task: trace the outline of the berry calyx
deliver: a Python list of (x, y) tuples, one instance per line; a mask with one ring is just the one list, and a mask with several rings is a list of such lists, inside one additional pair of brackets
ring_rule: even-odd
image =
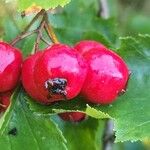
[[(85, 81), (81, 91), (81, 95), (83, 95), (87, 101), (98, 104), (109, 104), (113, 102), (122, 91), (125, 91), (127, 82), (129, 77), (129, 71), (127, 66), (121, 57), (114, 52), (110, 50), (102, 48), (91, 48), (83, 55), (85, 59), (86, 59), (89, 66), (88, 73)], [(79, 51), (83, 52), (82, 51), (82, 47), (81, 46)], [(83, 45), (83, 49), (85, 48)]]
[(14, 89), (16, 85), (17, 84), (20, 77), (21, 67), (22, 61), (22, 57), (21, 52), (17, 49), (6, 43), (2, 42), (0, 42), (0, 59), (1, 57), (0, 64), (0, 92), (5, 92)]
[(62, 120), (67, 121), (75, 122), (79, 122), (85, 119), (86, 115), (84, 113), (78, 112), (66, 112), (68, 113), (63, 113), (59, 114), (59, 116)]
[(59, 94), (64, 96), (64, 98), (67, 94), (66, 90), (65, 89), (67, 84), (67, 80), (63, 78), (53, 78), (55, 79), (50, 79), (45, 82), (45, 88), (48, 89), (48, 90), (50, 94), (50, 95), (55, 94)]
[(40, 52), (30, 57), (24, 62), (22, 72), (22, 79), (23, 85), (28, 94), (40, 103), (47, 104), (49, 104), (56, 101), (63, 100), (68, 100), (73, 98), (78, 95), (81, 89), (86, 77), (87, 71), (87, 66), (85, 61), (83, 57), (75, 50), (66, 45), (60, 44), (54, 44), (53, 46), (46, 49), (42, 52)]

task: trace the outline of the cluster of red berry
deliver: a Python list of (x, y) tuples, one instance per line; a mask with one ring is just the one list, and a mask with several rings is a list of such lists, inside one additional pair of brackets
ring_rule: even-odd
[[(39, 51), (35, 54), (30, 56), (23, 62), (22, 69), (22, 74), (21, 79), (23, 86), (28, 94), (36, 101), (43, 104), (47, 105), (57, 101), (66, 100), (70, 100), (80, 94), (86, 101), (97, 104), (109, 104), (113, 102), (119, 94), (123, 93), (126, 89), (126, 85), (129, 77), (129, 71), (127, 66), (121, 57), (114, 52), (110, 50), (103, 45), (95, 41), (81, 41), (73, 47), (67, 45), (61, 44), (54, 44), (43, 51)], [(3, 42), (0, 42), (0, 55), (1, 59), (0, 64), (0, 92), (6, 92), (12, 90), (16, 85), (20, 77), (22, 58), (21, 54), (18, 50)], [(73, 112), (69, 113), (64, 113), (59, 116), (64, 120), (79, 121), (85, 118), (85, 114), (77, 112)]]

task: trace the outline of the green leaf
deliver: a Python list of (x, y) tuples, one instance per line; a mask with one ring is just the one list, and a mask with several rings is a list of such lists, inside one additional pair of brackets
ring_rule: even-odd
[(112, 150), (148, 150), (148, 148), (146, 148), (146, 147), (141, 141), (133, 142), (128, 141), (126, 142), (121, 142), (113, 144), (113, 146)]
[(24, 43), (20, 46), (21, 48), (21, 50), (24, 56), (29, 56), (29, 53), (30, 55), (33, 50), (35, 42), (35, 38), (36, 40), (35, 36), (32, 36), (30, 37), (24, 41)]
[(59, 126), (65, 137), (67, 141), (67, 146), (69, 150), (85, 149), (88, 150), (100, 150), (102, 147), (102, 138), (104, 126), (104, 121), (102, 121), (92, 118), (88, 117), (87, 119), (81, 122), (77, 123), (73, 123), (64, 121), (58, 118), (54, 120), (56, 121)]
[[(110, 46), (111, 43), (111, 47), (115, 47), (117, 43), (116, 34), (116, 32), (111, 30), (114, 29), (113, 24), (113, 19), (105, 20), (98, 18), (89, 18), (85, 16), (81, 16), (83, 15), (81, 13), (80, 16), (74, 16), (75, 20), (78, 20), (78, 22), (74, 22), (74, 21), (68, 19), (68, 16), (65, 17), (65, 22), (70, 22), (66, 25), (67, 27), (68, 28), (60, 27), (55, 27), (56, 35), (57, 35), (59, 40), (63, 43), (70, 44), (72, 45), (81, 40), (87, 39), (87, 34), (89, 37), (89, 39), (92, 39), (92, 37), (88, 35), (90, 32), (95, 36), (93, 40), (96, 39), (96, 40), (101, 42), (105, 45), (106, 43), (106, 46)], [(86, 22), (87, 18), (88, 20), (88, 25)], [(94, 33), (96, 32), (97, 34)]]
[(150, 87), (150, 35), (140, 35), (135, 39), (130, 37), (124, 38), (121, 39), (122, 43), (120, 48), (118, 49), (118, 53), (126, 60), (132, 73), (131, 75), (131, 79), (130, 79), (127, 93), (124, 96), (120, 97), (116, 104), (112, 109), (111, 112), (112, 116), (114, 116), (116, 120), (116, 123), (115, 128), (117, 137), (116, 141), (135, 140), (141, 140), (145, 138), (150, 138), (150, 132), (146, 132), (150, 130), (150, 122), (149, 103), (150, 95), (149, 91)]
[(12, 20), (9, 19), (11, 18), (6, 17), (4, 23), (3, 24), (5, 32), (4, 39), (6, 41), (11, 41), (16, 35), (17, 37), (17, 35), (19, 31), (12, 21)]
[(115, 47), (118, 43), (118, 38), (117, 36), (118, 34), (116, 26), (115, 20), (111, 18), (109, 19), (103, 19), (97, 16), (98, 10), (97, 5), (98, 7), (98, 1), (93, 0), (88, 1), (80, 0), (72, 0), (64, 9), (62, 13), (51, 15), (49, 17), (51, 23), (55, 29), (57, 35), (59, 40), (64, 43), (71, 44), (71, 45), (81, 40), (89, 38), (97, 40), (101, 42), (107, 46)]
[[(49, 149), (51, 147), (56, 150), (60, 149), (65, 150), (66, 148), (65, 144), (65, 140), (62, 134), (62, 133), (56, 125), (48, 118), (46, 118), (32, 114), (29, 110), (24, 99), (24, 94), (21, 90), (17, 90), (19, 91), (16, 91), (12, 98), (12, 103), (10, 107), (8, 108), (6, 112), (0, 120), (0, 143), (1, 149), (8, 150), (6, 149), (18, 150), (22, 149), (27, 150), (31, 149), (34, 150), (40, 149), (45, 150)], [(13, 134), (15, 135), (9, 133), (12, 129), (17, 129), (16, 134)]]
[(36, 5), (42, 7), (44, 9), (48, 9), (55, 8), (59, 6), (62, 6), (63, 7), (71, 1), (69, 0), (56, 0), (58, 1), (54, 0), (43, 0), (45, 1), (37, 0), (31, 0), (33, 1), (29, 0), (17, 0), (18, 4), (19, 11), (23, 11), (28, 8), (34, 5)]
[(28, 101), (29, 105), (29, 106), (31, 110), (32, 111), (39, 115), (47, 116), (64, 112), (74, 112), (72, 111), (84, 112), (88, 115), (95, 118), (100, 119), (101, 117), (101, 119), (106, 118), (110, 118), (112, 117), (108, 115), (110, 114), (108, 114), (96, 109), (97, 105), (89, 104), (88, 104), (84, 101), (82, 101), (82, 99), (78, 97), (77, 98), (70, 101), (61, 101), (48, 106), (39, 104), (37, 103), (31, 98), (27, 96), (24, 98)]

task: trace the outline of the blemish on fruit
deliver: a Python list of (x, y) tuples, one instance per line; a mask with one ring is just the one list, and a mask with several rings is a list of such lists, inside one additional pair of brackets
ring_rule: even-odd
[(17, 128), (15, 127), (11, 129), (8, 133), (8, 135), (11, 135), (16, 136), (17, 134)]
[(55, 79), (50, 79), (45, 82), (45, 87), (49, 92), (48, 98), (50, 98), (53, 96), (51, 95), (58, 94), (64, 96), (65, 100), (66, 98), (67, 93), (66, 90), (67, 80), (63, 78), (53, 78)]

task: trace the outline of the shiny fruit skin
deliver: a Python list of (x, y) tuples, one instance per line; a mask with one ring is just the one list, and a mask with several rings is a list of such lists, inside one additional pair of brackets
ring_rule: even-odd
[(36, 53), (37, 54), (32, 55), (27, 58), (26, 59), (23, 64), (22, 69), (22, 82), (23, 86), (28, 94), (35, 100), (37, 100), (39, 102), (44, 103), (46, 102), (46, 98), (41, 94), (36, 85), (34, 78), (34, 70), (35, 64), (36, 62), (43, 53), (44, 52), (40, 51)]
[[(34, 76), (36, 84), (40, 92), (47, 98), (49, 94), (49, 92), (45, 87), (45, 85), (46, 81), (57, 78), (61, 78), (67, 80), (67, 84), (65, 89), (67, 94), (66, 95), (66, 99), (68, 100), (73, 98), (78, 95), (81, 89), (86, 77), (87, 71), (87, 66), (83, 57), (75, 50), (66, 45), (62, 44), (55, 44), (51, 47), (46, 49), (43, 54), (37, 61), (36, 65), (35, 66)], [(59, 94), (54, 94), (50, 95), (49, 100), (48, 102), (55, 101), (64, 100), (64, 96)]]
[(103, 49), (107, 49), (104, 45), (98, 42), (91, 40), (85, 40), (81, 41), (77, 43), (76, 44), (74, 47), (76, 50), (80, 52), (80, 54), (84, 55), (92, 49), (95, 48)]
[[(70, 99), (74, 98), (80, 91), (84, 82), (87, 72), (87, 66), (83, 57), (75, 50), (66, 45), (60, 44), (54, 44), (54, 45), (48, 48), (41, 52), (39, 52), (33, 55), (26, 59), (23, 65), (22, 74), (22, 82), (24, 87), (28, 94), (38, 102), (41, 103), (45, 104), (49, 104), (56, 101)], [(52, 84), (50, 88), (49, 84)]]
[(0, 42), (0, 92), (5, 92), (14, 89), (17, 84), (19, 79), (20, 79), (21, 66), (22, 62), (22, 57), (21, 52), (17, 49), (6, 43), (2, 42)]
[(120, 93), (126, 89), (126, 84), (128, 80), (129, 76), (129, 71), (127, 66), (121, 57), (117, 55), (117, 54), (110, 50), (95, 48), (96, 49), (92, 49), (84, 55), (85, 60), (86, 59), (89, 66), (87, 77), (85, 82), (81, 91), (81, 95), (83, 95), (87, 101), (98, 104), (109, 104), (113, 102), (117, 97)]
[(84, 113), (78, 112), (66, 112), (68, 113), (63, 113), (59, 114), (59, 116), (62, 120), (67, 121), (75, 122), (79, 122), (85, 119), (86, 115)]

